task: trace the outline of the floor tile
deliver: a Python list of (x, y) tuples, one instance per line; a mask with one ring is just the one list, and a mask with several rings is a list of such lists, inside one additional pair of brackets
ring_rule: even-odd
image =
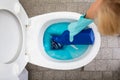
[(119, 71), (115, 71), (111, 74), (113, 74), (113, 80), (120, 80), (120, 72)]
[(102, 72), (90, 72), (90, 80), (102, 80)]
[(54, 80), (65, 80), (65, 71), (55, 71), (54, 78)]
[(80, 72), (79, 76), (80, 74), (79, 79), (80, 80), (90, 80), (90, 72), (85, 71), (81, 71), (83, 72)]
[(96, 66), (96, 71), (108, 71), (109, 68), (108, 67), (109, 65), (107, 64), (109, 64), (107, 60), (96, 60), (96, 64), (95, 68)]
[(108, 47), (113, 47), (111, 48), (115, 47), (118, 47), (118, 37), (108, 36)]
[(95, 59), (112, 59), (113, 52), (113, 48), (100, 48), (100, 49)]
[(106, 36), (101, 36), (101, 47), (108, 47), (108, 37)]
[(54, 78), (54, 71), (45, 71), (43, 76), (43, 80), (53, 80)]
[(119, 59), (120, 61), (120, 48), (114, 48), (113, 51), (113, 59)]
[(120, 69), (120, 61), (118, 60), (110, 60), (109, 63), (111, 72), (112, 71), (119, 71)]
[(103, 80), (113, 80), (113, 77), (112, 72), (103, 72)]
[(67, 11), (76, 12), (78, 11), (77, 7), (78, 3), (68, 3), (66, 4), (67, 6)]
[(84, 67), (84, 71), (95, 71), (96, 69), (95, 70), (96, 66), (95, 68), (96, 64), (95, 66), (96, 63), (94, 59), (93, 61), (88, 64)]
[(79, 74), (79, 71), (66, 71), (66, 79), (69, 80), (78, 80), (79, 75), (78, 77)]

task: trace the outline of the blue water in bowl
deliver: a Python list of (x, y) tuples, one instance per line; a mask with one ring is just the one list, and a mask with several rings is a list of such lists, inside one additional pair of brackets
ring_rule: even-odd
[(61, 60), (71, 60), (79, 57), (84, 54), (87, 49), (88, 49), (89, 45), (67, 45), (62, 48), (64, 49), (56, 50), (51, 49), (51, 39), (52, 35), (61, 35), (66, 29), (67, 31), (67, 28), (70, 23), (68, 22), (59, 22), (61, 23), (56, 23), (49, 26), (48, 27), (45, 32), (44, 35), (43, 41), (44, 47), (45, 52), (46, 50), (47, 55), (54, 59)]

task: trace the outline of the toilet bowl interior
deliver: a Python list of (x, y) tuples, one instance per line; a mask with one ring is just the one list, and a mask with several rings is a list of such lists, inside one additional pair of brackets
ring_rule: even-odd
[[(56, 22), (48, 26), (49, 27), (45, 30), (44, 35), (43, 42), (44, 46), (44, 50), (45, 50), (47, 55), (52, 58), (56, 60), (65, 61), (69, 61), (67, 60), (72, 61), (73, 61), (77, 58), (79, 58), (83, 55), (85, 54), (83, 53), (87, 53), (86, 52), (89, 48), (90, 45), (89, 44), (87, 45), (79, 45), (81, 44), (77, 45), (79, 44), (75, 45), (70, 44), (72, 45), (64, 45), (63, 48), (57, 49), (58, 50), (52, 49), (52, 47), (53, 45), (52, 46), (53, 42), (52, 44), (51, 37), (51, 36), (56, 35), (61, 35), (64, 31), (68, 30), (68, 25), (72, 22), (74, 22), (74, 20), (70, 19), (72, 20), (67, 21), (69, 20), (67, 20), (63, 22), (61, 22), (62, 20), (61, 21), (59, 20), (58, 22), (54, 21)], [(81, 37), (78, 38), (82, 39)], [(63, 38), (65, 38), (64, 36)], [(92, 48), (92, 45), (91, 46)]]
[(15, 15), (10, 12), (6, 10), (0, 10), (0, 63), (9, 63), (15, 60), (18, 56), (21, 50), (22, 44), (22, 31), (21, 26), (18, 20)]

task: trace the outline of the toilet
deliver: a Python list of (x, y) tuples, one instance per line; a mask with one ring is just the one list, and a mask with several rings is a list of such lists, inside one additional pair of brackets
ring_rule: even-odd
[(81, 15), (81, 14), (73, 12), (56, 12), (48, 13), (29, 18), (28, 17), (25, 11), (22, 6), (19, 2), (18, 0), (0, 0), (0, 76), (0, 80), (27, 80), (28, 74), (26, 68), (25, 70), (25, 66), (29, 63), (39, 66), (52, 69), (63, 70), (70, 70), (79, 68), (84, 66), (91, 62), (94, 59), (98, 52), (100, 48), (101, 40), (101, 38), (96, 26), (94, 23), (90, 24), (89, 27), (93, 29), (95, 36), (95, 40), (94, 45), (90, 45), (87, 51), (83, 55), (78, 58), (74, 60), (68, 61), (61, 61), (55, 60), (49, 57), (46, 53), (44, 49), (43, 42), (43, 35), (48, 26), (55, 23), (60, 22), (70, 22), (77, 21)]

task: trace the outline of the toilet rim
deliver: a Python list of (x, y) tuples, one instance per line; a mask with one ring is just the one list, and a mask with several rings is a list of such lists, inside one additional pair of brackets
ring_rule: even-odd
[[(29, 62), (36, 65), (44, 67), (53, 69), (66, 70), (75, 69), (83, 66), (86, 65), (94, 59), (98, 52), (100, 47), (101, 41), (100, 35), (95, 24), (93, 23), (89, 25), (93, 30), (95, 33), (95, 38), (96, 38), (94, 46), (92, 47), (89, 54), (87, 54), (86, 58), (82, 58), (82, 60), (77, 60), (73, 62), (63, 63), (62, 61), (62, 63), (50, 60), (46, 58), (42, 55), (40, 54), (42, 50), (45, 54), (45, 51), (43, 50), (43, 44), (42, 39), (43, 39), (43, 34), (42, 35), (41, 34), (42, 38), (41, 39), (38, 39), (39, 34), (40, 35), (38, 30), (41, 30), (42, 32), (42, 34), (44, 31), (46, 29), (42, 29), (47, 22), (49, 21), (61, 19), (65, 19), (78, 20), (81, 15), (81, 14), (73, 12), (56, 12), (52, 13), (48, 13), (40, 16), (38, 16), (31, 18), (31, 26), (35, 26), (33, 27), (32, 27), (28, 30), (27, 34), (28, 32), (28, 35), (26, 35), (31, 37), (27, 38), (33, 41), (29, 41), (28, 46), (27, 44), (28, 48), (26, 48), (31, 50), (26, 51), (30, 54), (28, 54), (30, 58)], [(39, 44), (38, 46), (38, 40), (42, 41), (40, 43), (41, 45), (42, 43), (41, 47)], [(30, 46), (32, 46), (30, 45), (35, 46), (31, 48)], [(38, 48), (42, 47), (42, 49), (41, 50)], [(35, 44), (30, 44), (30, 43), (34, 43)], [(43, 27), (38, 26), (40, 25)], [(42, 23), (39, 23), (40, 21)], [(40, 20), (43, 19), (45, 20)], [(31, 39), (33, 38), (34, 40)], [(39, 22), (37, 22), (38, 20)], [(30, 34), (31, 33), (33, 34)], [(33, 36), (30, 36), (31, 35)]]

